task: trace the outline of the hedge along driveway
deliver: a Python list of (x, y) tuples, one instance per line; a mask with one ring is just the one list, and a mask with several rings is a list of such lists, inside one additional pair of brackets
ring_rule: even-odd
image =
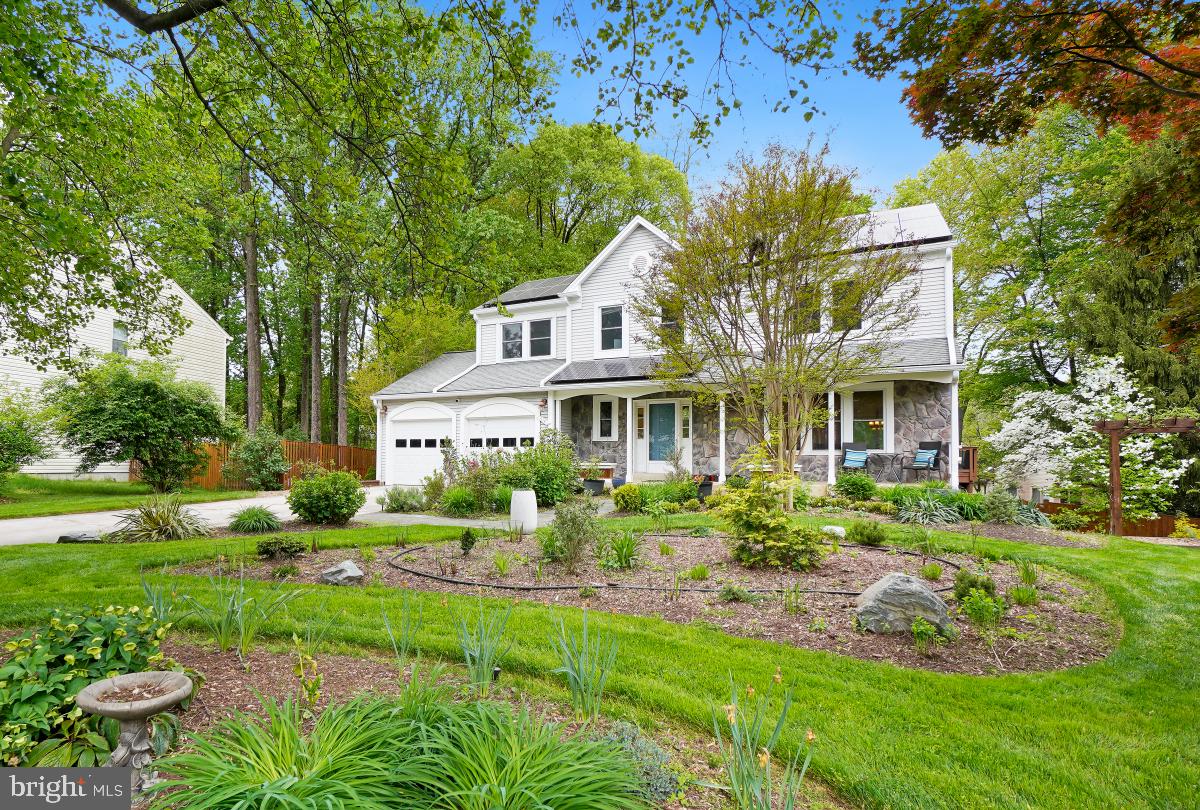
[[(813, 770), (843, 796), (867, 807), (1194, 807), (1200, 784), (1200, 675), (1200, 556), (1193, 550), (1114, 540), (1102, 549), (1049, 548), (980, 539), (979, 549), (1025, 556), (1095, 580), (1116, 606), (1124, 625), (1124, 639), (1107, 661), (1069, 671), (983, 678), (908, 670), (648, 619), (595, 613), (591, 621), (618, 635), (621, 649), (610, 689), (614, 702), (709, 730), (712, 705), (727, 703), (730, 674), (739, 688), (750, 682), (764, 688), (778, 664), (795, 691), (796, 707), (784, 747), (793, 748), (809, 725), (819, 737)], [(6, 595), (0, 621), (15, 627), (43, 621), (51, 607), (139, 601), (139, 570), (215, 554), (212, 541), (133, 546), (31, 546), (0, 549), (0, 583)], [(340, 589), (318, 587), (292, 605), (290, 616), (273, 622), (267, 630), (283, 639), (304, 620), (341, 612), (332, 635), (347, 644), (387, 649), (380, 614), (381, 603), (397, 614), (403, 593), (380, 588)], [(503, 665), (509, 671), (556, 682), (548, 639), (558, 615), (578, 627), (579, 611), (522, 603), (514, 608), (508, 631), (514, 645)], [(450, 597), (449, 610), (440, 606), (441, 594), (418, 593), (409, 600), (423, 607), (425, 625), (418, 642), (424, 652), (458, 659), (451, 611), (473, 607), (472, 599)], [(327, 532), (322, 544), (387, 543), (396, 536), (395, 528)], [(443, 527), (409, 531), (409, 540), (457, 538), (458, 530)], [(207, 580), (190, 576), (180, 585), (204, 600)], [(966, 546), (965, 538), (942, 535), (947, 545)]]

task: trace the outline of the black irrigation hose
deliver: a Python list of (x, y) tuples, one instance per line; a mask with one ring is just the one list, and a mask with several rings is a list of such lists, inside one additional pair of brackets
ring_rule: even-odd
[[(607, 588), (618, 590), (682, 593), (720, 593), (723, 588), (701, 587), (668, 587), (633, 585), (609, 582), (580, 585), (511, 585), (459, 579), (417, 570), (399, 564), (397, 560), (408, 555), (426, 549), (430, 546), (417, 546), (400, 551), (386, 560), (390, 566), (405, 573), (453, 585), (511, 591), (577, 591), (582, 587)], [(956, 570), (962, 569), (960, 565), (950, 560), (929, 555), (921, 555), (916, 552), (897, 548), (886, 548), (887, 553), (893, 552), (908, 556), (919, 556), (942, 563)], [(813, 589), (801, 589), (796, 592), (826, 595), (859, 596), (863, 591), (848, 591)], [(790, 588), (754, 588), (745, 590), (749, 593), (772, 593), (777, 594), (794, 591)], [(878, 551), (885, 547), (840, 543), (838, 547), (857, 548)], [(933, 591), (941, 592), (952, 590), (952, 586), (944, 586)], [(678, 537), (685, 537), (688, 535), (672, 535)]]

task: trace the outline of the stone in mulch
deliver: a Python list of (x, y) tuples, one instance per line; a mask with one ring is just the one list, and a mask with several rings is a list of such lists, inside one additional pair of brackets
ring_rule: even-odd
[(856, 598), (856, 616), (860, 627), (873, 633), (910, 633), (914, 619), (921, 618), (936, 626), (944, 637), (951, 637), (956, 633), (945, 602), (920, 579), (905, 574), (892, 572), (880, 579)]
[(320, 581), (325, 584), (347, 586), (361, 583), (364, 577), (363, 571), (352, 560), (344, 560), (338, 564), (321, 572)]

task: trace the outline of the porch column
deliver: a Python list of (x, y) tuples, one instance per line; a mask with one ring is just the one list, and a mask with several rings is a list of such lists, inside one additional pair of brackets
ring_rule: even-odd
[(835, 435), (835, 395), (833, 391), (828, 391), (827, 396), (827, 482), (831, 487), (836, 481), (836, 449), (837, 439)]
[(625, 478), (627, 482), (633, 481), (634, 454), (635, 434), (634, 401), (632, 396), (626, 397), (626, 469)]
[(719, 437), (718, 458), (719, 456), (718, 482), (724, 482), (726, 479), (726, 409), (724, 399), (720, 399), (718, 407)]
[(949, 488), (956, 490), (959, 486), (960, 452), (959, 385), (959, 373), (955, 371), (950, 386), (950, 440), (948, 444), (948, 454)]

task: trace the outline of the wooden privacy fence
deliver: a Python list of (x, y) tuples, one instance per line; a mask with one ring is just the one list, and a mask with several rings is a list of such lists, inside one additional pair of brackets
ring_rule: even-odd
[[(351, 446), (283, 440), (281, 444), (285, 458), (290, 465), (289, 471), (282, 476), (281, 484), (284, 489), (290, 488), (292, 478), (302, 466), (316, 465), (330, 469), (354, 471), (364, 480), (374, 477), (375, 449)], [(203, 449), (207, 457), (206, 464), (188, 481), (188, 486), (206, 489), (250, 489), (246, 479), (226, 469), (231, 448), (229, 444), (205, 444)], [(130, 478), (138, 481), (137, 463), (130, 463)]]
[[(1123, 521), (1123, 532), (1124, 536), (1143, 537), (1168, 537), (1175, 528), (1176, 519), (1169, 515), (1160, 515), (1146, 520), (1134, 521), (1127, 520)], [(1037, 505), (1038, 509), (1046, 514), (1051, 515), (1067, 509), (1077, 509), (1079, 505), (1048, 502), (1042, 502)], [(1094, 519), (1086, 528), (1091, 531), (1105, 532), (1109, 529), (1109, 516), (1107, 512)]]

